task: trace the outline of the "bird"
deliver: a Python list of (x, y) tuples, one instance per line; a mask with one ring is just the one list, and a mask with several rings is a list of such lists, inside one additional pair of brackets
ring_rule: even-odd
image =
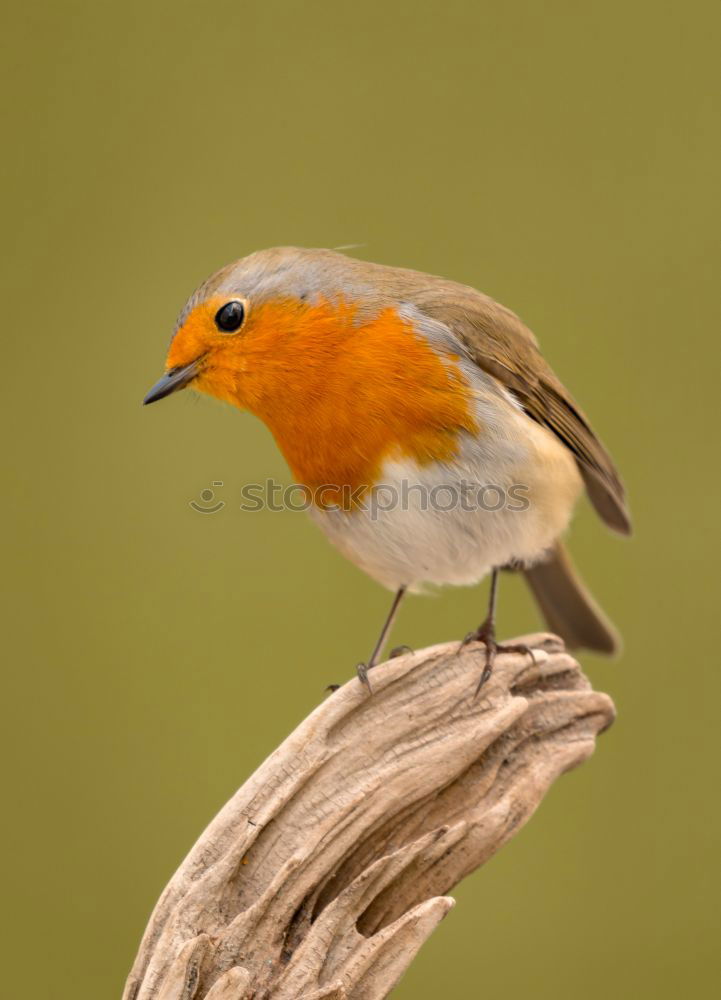
[(522, 572), (548, 626), (570, 649), (585, 648), (610, 655), (618, 650), (619, 636), (580, 578), (562, 541), (583, 488), (602, 521), (618, 534), (631, 534), (631, 522), (623, 484), (610, 456), (579, 407), (541, 353), (536, 337), (515, 313), (473, 287), (422, 272), (365, 261), (334, 250), (278, 247), (257, 251), (216, 271), (193, 292), (180, 313), (167, 355), (164, 374), (142, 400), (149, 404), (189, 386), (253, 414), (267, 424), (297, 483), (307, 492), (309, 514), (340, 552), (395, 596), (370, 656), (355, 669), (370, 692), (369, 671), (379, 662), (403, 596), (439, 586), (469, 586), (491, 576), (488, 603), (483, 621), (464, 638), (463, 645), (482, 643), (485, 650), (477, 691), (488, 681), (499, 651), (534, 652), (524, 645), (499, 643), (495, 632), (500, 571)]

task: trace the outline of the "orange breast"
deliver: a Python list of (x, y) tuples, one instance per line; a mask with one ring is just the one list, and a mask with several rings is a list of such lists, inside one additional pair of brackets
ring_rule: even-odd
[[(296, 479), (314, 489), (326, 484), (354, 489), (376, 483), (385, 458), (410, 457), (421, 465), (455, 456), (461, 431), (476, 431), (470, 390), (451, 354), (442, 359), (421, 335), (393, 309), (386, 309), (368, 322), (357, 322), (352, 306), (323, 303), (311, 306), (294, 301), (266, 303), (251, 311), (242, 340), (242, 364), (236, 381), (238, 401), (260, 417), (270, 428)], [(326, 502), (338, 502), (331, 491), (323, 492)]]

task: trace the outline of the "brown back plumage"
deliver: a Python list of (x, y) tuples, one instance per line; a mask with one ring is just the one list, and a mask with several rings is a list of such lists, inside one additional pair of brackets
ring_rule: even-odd
[(433, 285), (426, 290), (417, 304), (426, 314), (448, 326), (461, 340), (476, 364), (503, 384), (514, 396), (530, 417), (548, 428), (573, 452), (584, 480), (588, 494), (598, 514), (608, 526), (623, 534), (630, 534), (631, 526), (624, 489), (610, 456), (591, 428), (586, 417), (540, 353), (535, 337), (514, 313), (473, 289), (442, 282), (439, 286)]

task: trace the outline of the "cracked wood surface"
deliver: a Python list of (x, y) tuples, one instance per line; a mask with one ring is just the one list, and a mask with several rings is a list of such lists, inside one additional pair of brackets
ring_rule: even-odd
[(327, 698), (249, 778), (206, 829), (167, 886), (153, 912), (125, 988), (124, 1000), (377, 1000), (389, 994), (421, 946), (454, 903), (445, 893), (497, 851), (529, 818), (554, 780), (592, 754), (596, 735), (613, 722), (614, 710), (610, 697), (595, 691), (556, 636), (541, 634), (515, 640), (534, 646), (536, 665), (523, 654), (500, 654), (490, 680), (476, 699), (474, 693), (482, 663), (482, 646), (447, 643), (405, 655), (373, 669), (371, 698), (355, 678)]

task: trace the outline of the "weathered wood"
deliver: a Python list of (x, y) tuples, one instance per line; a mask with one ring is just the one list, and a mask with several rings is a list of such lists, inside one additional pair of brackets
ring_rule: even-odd
[(457, 642), (410, 653), (373, 669), (371, 698), (355, 678), (325, 700), (260, 767), (213, 820), (167, 886), (152, 915), (124, 992), (125, 1000), (372, 1000), (387, 997), (421, 946), (454, 902), (444, 894), (498, 850), (528, 819), (555, 778), (593, 753), (596, 735), (614, 720), (613, 703), (595, 691), (557, 638), (545, 634), (521, 639), (536, 649), (536, 665), (521, 654), (501, 654), (488, 685), (474, 698), (483, 649), (475, 643), (459, 653)]

